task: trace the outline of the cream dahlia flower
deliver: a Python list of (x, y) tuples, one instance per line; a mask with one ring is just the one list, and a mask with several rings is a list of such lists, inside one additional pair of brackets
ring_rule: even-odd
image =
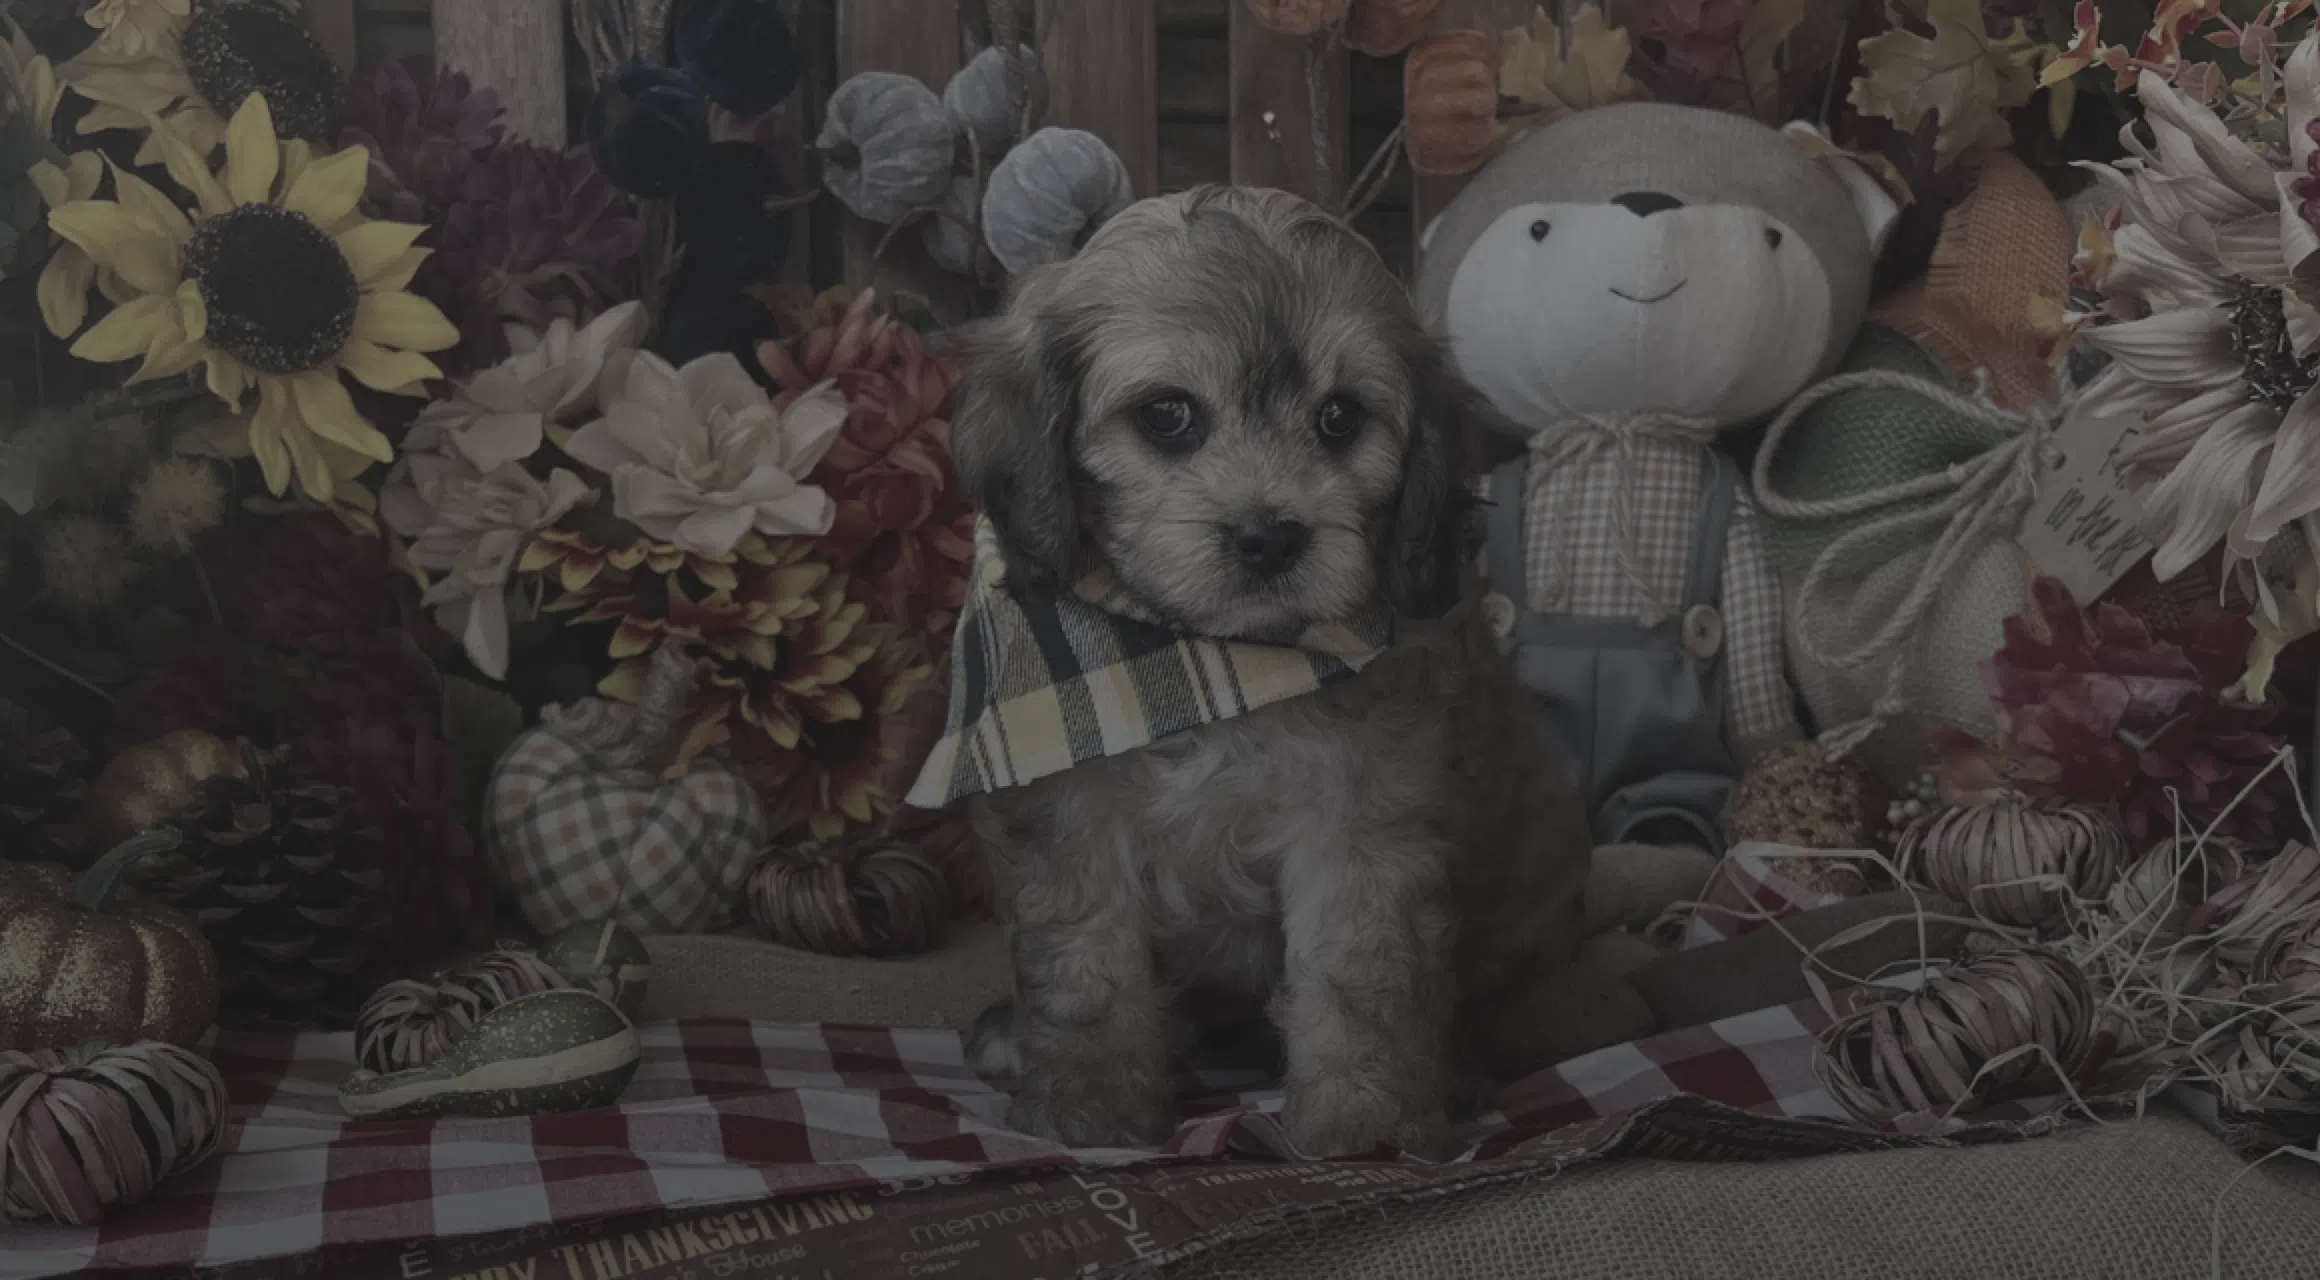
[(633, 349), (643, 336), (647, 317), (641, 302), (630, 302), (611, 309), (583, 327), (559, 317), (543, 333), (512, 325), (507, 331), (514, 355), (464, 381), (451, 396), (431, 403), (417, 418), (414, 438), (438, 438), (481, 472), (531, 457), (548, 437), (549, 429), (575, 415), (594, 412), (598, 405), (598, 388), (608, 358), (615, 352)]
[[(425, 449), (415, 428), (412, 441), (379, 497), (380, 516), (391, 530), (408, 539), (405, 552), (410, 564), (430, 577), (422, 601), (445, 630), (459, 639), (476, 669), (495, 679), (504, 679), (508, 667), (510, 618), (522, 605), (511, 599), (510, 583), (529, 541), (590, 497), (587, 484), (570, 470), (554, 469), (544, 482), (514, 462), (502, 462), (486, 472), (450, 448)], [(442, 445), (440, 435), (423, 443)]]
[(2136, 90), (2156, 146), (2145, 146), (2130, 127), (2121, 136), (2132, 158), (2087, 168), (2122, 202), (2115, 258), (2100, 283), (2106, 295), (2140, 302), (2144, 318), (2085, 330), (2082, 340), (2114, 359), (2085, 389), (2074, 415), (2127, 420), (2118, 459), (2122, 477), (2145, 488), (2146, 524), (2158, 544), (2152, 568), (2161, 579), (2172, 578), (2222, 542), (2228, 566), (2249, 566), (2299, 523), (2312, 531), (2320, 506), (2320, 320), (2312, 285), (2320, 274), (2320, 242), (2291, 189), (2316, 145), (2308, 130), (2320, 105), (2320, 41), (2306, 40), (2286, 66), (2288, 166), (2285, 170), (2233, 136), (2220, 118), (2145, 71)]
[(702, 556), (727, 557), (746, 534), (821, 536), (832, 526), (836, 509), (828, 493), (804, 482), (837, 438), (849, 411), (834, 383), (824, 383), (780, 410), (732, 354), (714, 354), (677, 369), (651, 353), (632, 351), (611, 356), (602, 386), (603, 418), (579, 429), (564, 446), (572, 458), (611, 477), (616, 513), (659, 541)]

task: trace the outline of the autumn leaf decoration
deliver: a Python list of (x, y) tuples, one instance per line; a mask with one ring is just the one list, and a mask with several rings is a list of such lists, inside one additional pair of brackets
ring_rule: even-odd
[(2037, 87), (2040, 47), (2023, 33), (2019, 21), (2002, 38), (1989, 36), (1978, 0), (1931, 0), (1925, 13), (1931, 36), (1898, 27), (1859, 43), (1862, 73), (1853, 83), (1848, 101), (1862, 114), (1890, 120), (1902, 133), (1913, 132), (1930, 112), (1938, 122), (1936, 166), (1945, 167), (1969, 151), (2010, 146), (2013, 136), (2004, 111), (2026, 105)]
[(1641, 45), (1634, 65), (1658, 100), (1733, 110), (1772, 123), (1789, 115), (1796, 68), (1783, 64), (1795, 52), (1786, 47), (1806, 16), (1806, 0), (1636, 0), (1623, 11)]
[(1526, 26), (1508, 29), (1503, 40), (1499, 74), (1501, 95), (1530, 108), (1525, 123), (1542, 124), (1582, 109), (1645, 97), (1645, 88), (1626, 71), (1633, 52), (1628, 33), (1608, 23), (1600, 8), (1590, 6), (1579, 9), (1571, 20), (1568, 47), (1555, 20), (1541, 7)]

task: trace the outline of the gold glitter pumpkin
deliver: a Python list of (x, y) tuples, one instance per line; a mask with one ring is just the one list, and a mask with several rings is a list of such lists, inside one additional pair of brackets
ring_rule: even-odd
[(217, 736), (198, 730), (180, 730), (119, 752), (105, 767), (90, 793), (82, 820), (95, 848), (111, 848), (144, 832), (178, 823), (200, 807), (211, 778), (245, 776), (244, 763), (235, 747)]
[(155, 1041), (191, 1046), (214, 1021), (219, 997), (219, 973), (214, 951), (189, 916), (157, 902), (115, 893), (123, 874), (138, 860), (176, 845), (176, 831), (149, 832), (114, 848), (78, 877), (56, 864), (0, 863), (0, 1051), (23, 1051)]

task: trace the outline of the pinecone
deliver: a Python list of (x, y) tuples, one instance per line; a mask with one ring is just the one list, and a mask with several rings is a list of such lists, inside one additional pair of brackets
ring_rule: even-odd
[(192, 913), (218, 952), (221, 974), (220, 1025), (347, 1028), (384, 975), (388, 950), (385, 936), (389, 919), (375, 833), (352, 825), (346, 811), (348, 794), (292, 767), (288, 748), (261, 751), (243, 745), (247, 778), (220, 778), (210, 782), (204, 811), (184, 826), (185, 840), (172, 856), (150, 860), (142, 878), (147, 892)]
[(80, 841), (75, 818), (89, 781), (89, 757), (69, 731), (46, 723), (15, 703), (0, 701), (0, 859), (74, 863)]

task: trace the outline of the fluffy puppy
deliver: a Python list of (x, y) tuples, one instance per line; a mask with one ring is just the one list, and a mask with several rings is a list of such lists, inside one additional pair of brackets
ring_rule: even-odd
[(1399, 616), (1394, 646), (1357, 674), (1320, 691), (974, 801), (974, 826), (999, 880), (1015, 970), (1015, 999), (983, 1020), (977, 1054), (1021, 1072), (1013, 1124), (1068, 1143), (1151, 1143), (1174, 1127), (1169, 1052), (1188, 993), (1235, 996), (1267, 1013), (1284, 1040), (1287, 1128), (1309, 1154), (1353, 1153), (1387, 1141), (1421, 1153), (1444, 1148), (1453, 1089), (1479, 1064), (1514, 1070), (1499, 1023), (1556, 1017), (1524, 983), (1568, 958), (1581, 941), (1588, 821), (1472, 603), (1468, 393), (1423, 331), (1402, 287), (1368, 245), (1320, 209), (1281, 192), (1207, 188), (1132, 205), (1071, 260), (1026, 274), (1002, 315), (973, 335), (952, 441), (963, 483), (998, 532), (1016, 589), (1051, 590), (1098, 563), (1181, 631), (1275, 642), (1388, 603)]

